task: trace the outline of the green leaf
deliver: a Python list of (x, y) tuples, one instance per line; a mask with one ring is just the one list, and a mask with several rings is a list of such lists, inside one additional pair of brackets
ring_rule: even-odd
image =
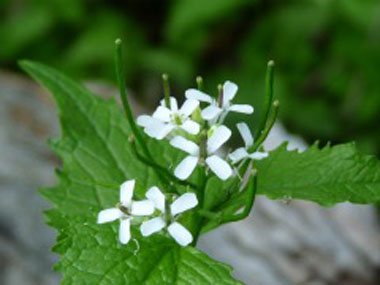
[[(153, 171), (135, 159), (127, 141), (130, 131), (121, 111), (114, 100), (106, 102), (55, 70), (34, 62), (24, 61), (20, 64), (30, 75), (51, 91), (57, 104), (62, 131), (61, 137), (50, 144), (63, 161), (63, 169), (56, 171), (60, 184), (49, 189), (42, 190), (42, 194), (53, 204), (53, 208), (45, 213), (48, 224), (58, 230), (57, 243), (52, 250), (62, 255), (56, 269), (63, 273), (62, 284), (241, 284), (231, 277), (231, 268), (211, 259), (193, 247), (180, 247), (163, 232), (147, 238), (142, 238), (137, 227), (132, 225), (133, 240), (124, 247), (118, 241), (118, 222), (102, 225), (96, 225), (96, 218), (99, 211), (106, 208), (113, 207), (118, 200), (119, 194), (118, 185), (127, 179), (137, 179), (137, 198), (142, 198), (146, 189), (150, 186), (157, 185), (165, 192), (165, 185), (160, 185), (157, 177)], [(167, 144), (149, 142), (155, 157), (162, 164), (170, 165), (179, 153)], [(186, 226), (187, 219), (185, 214), (182, 223)], [(103, 184), (112, 184), (116, 187), (104, 187)]]
[(257, 161), (255, 166), (258, 170), (258, 194), (262, 194), (272, 199), (300, 199), (312, 201), (325, 206), (330, 206), (342, 202), (361, 203), (373, 203), (380, 200), (380, 162), (373, 156), (369, 156), (360, 154), (353, 143), (332, 146), (328, 145), (321, 149), (315, 144), (306, 151), (301, 153), (294, 151), (286, 151), (286, 144), (271, 152), (269, 158), (261, 161)]
[[(85, 218), (78, 217), (75, 221), (71, 221), (63, 228), (65, 235), (60, 234), (57, 244), (53, 250), (64, 255), (56, 268), (64, 273), (62, 284), (213, 284), (241, 284), (230, 277), (231, 268), (213, 260), (195, 248), (191, 247), (182, 248), (170, 240), (160, 235), (153, 236), (149, 239), (138, 239), (139, 245), (139, 250), (134, 242), (127, 246), (121, 246), (117, 239), (117, 226), (113, 225), (99, 226), (94, 223), (87, 223)], [(57, 220), (55, 210), (48, 212), (48, 217)], [(133, 231), (133, 236), (137, 236), (139, 232)]]

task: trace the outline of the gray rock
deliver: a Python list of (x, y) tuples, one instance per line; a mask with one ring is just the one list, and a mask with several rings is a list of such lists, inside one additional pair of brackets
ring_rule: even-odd
[(0, 164), (0, 243), (1, 266), (0, 284), (59, 284), (59, 276), (52, 271), (52, 265), (58, 258), (49, 251), (54, 242), (54, 233), (43, 223), (42, 210), (48, 208), (48, 204), (37, 194), (37, 188), (43, 185), (51, 185), (54, 181), (53, 171), (57, 161), (48, 149), (45, 143), (47, 138), (57, 133), (57, 122), (50, 98), (45, 94), (41, 93), (39, 88), (35, 85), (11, 76), (0, 73), (0, 151), (1, 155)]

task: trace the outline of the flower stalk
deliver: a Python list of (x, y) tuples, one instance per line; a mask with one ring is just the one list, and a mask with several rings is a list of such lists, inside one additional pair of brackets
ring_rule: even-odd
[(269, 134), (269, 133), (273, 126), (277, 118), (280, 104), (278, 100), (275, 100), (272, 105), (272, 106), (269, 118), (268, 117), (267, 123), (265, 127), (260, 134), (260, 135), (250, 150), (251, 151), (257, 151), (262, 144), (265, 140)]
[(135, 122), (133, 116), (130, 106), (128, 102), (126, 90), (124, 73), (122, 65), (123, 60), (122, 55), (122, 40), (118, 38), (115, 42), (115, 46), (116, 50), (115, 55), (115, 59), (116, 73), (119, 89), (121, 99), (122, 103), (126, 116), (127, 120), (132, 131), (146, 156), (151, 160), (152, 157), (148, 148), (140, 132), (137, 127)]
[(196, 79), (197, 87), (199, 91), (202, 91), (203, 89), (203, 78), (201, 76), (197, 76)]
[(243, 206), (244, 208), (242, 212), (238, 214), (227, 215), (222, 217), (222, 223), (225, 223), (233, 221), (237, 221), (246, 218), (250, 213), (253, 207), (257, 190), (257, 169), (253, 169), (248, 171), (250, 171), (250, 179), (247, 186), (246, 185), (246, 190), (242, 191), (247, 193), (245, 198), (246, 204)]
[(218, 92), (218, 103), (219, 107), (223, 107), (223, 86), (222, 84), (218, 84), (217, 88)]
[(200, 216), (204, 217), (210, 220), (220, 219), (221, 218), (221, 214), (219, 211), (218, 213), (212, 212), (204, 209), (200, 209), (197, 212)]
[(258, 139), (265, 127), (266, 126), (271, 107), (273, 99), (273, 95), (274, 75), (274, 70), (275, 64), (273, 60), (270, 60), (267, 65), (267, 69), (265, 83), (265, 99), (264, 108), (259, 122), (259, 126), (256, 133), (255, 139)]
[[(190, 182), (180, 180), (169, 172), (166, 168), (158, 164), (151, 160), (149, 160), (143, 157), (138, 151), (135, 143), (135, 139), (133, 135), (132, 134), (129, 138), (129, 142), (131, 146), (131, 148), (134, 154), (138, 160), (154, 169), (159, 177), (162, 179), (163, 177), (160, 175), (162, 174), (167, 178), (172, 181), (176, 183), (184, 186), (188, 186), (193, 189), (197, 191), (197, 186)], [(173, 186), (169, 183), (168, 182), (169, 190), (170, 188), (172, 193), (176, 193), (177, 192)]]

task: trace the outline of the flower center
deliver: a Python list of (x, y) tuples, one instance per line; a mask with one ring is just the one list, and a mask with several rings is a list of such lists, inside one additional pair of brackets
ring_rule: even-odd
[(172, 118), (173, 122), (177, 125), (182, 125), (182, 121), (183, 121), (182, 115), (178, 114), (179, 113), (174, 113), (172, 116)]
[(129, 216), (131, 214), (128, 208), (121, 204), (122, 203), (117, 203), (116, 206), (118, 209), (126, 215)]

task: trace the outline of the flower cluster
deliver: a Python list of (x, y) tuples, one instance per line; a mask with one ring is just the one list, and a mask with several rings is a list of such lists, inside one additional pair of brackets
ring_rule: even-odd
[[(141, 224), (140, 229), (142, 235), (146, 237), (161, 231), (166, 228), (168, 233), (176, 242), (182, 246), (186, 246), (193, 241), (192, 234), (183, 226), (177, 220), (182, 213), (197, 206), (199, 201), (194, 193), (186, 193), (177, 198), (169, 205), (168, 200), (158, 187), (151, 187), (146, 193), (146, 199), (139, 201), (132, 200), (135, 186), (135, 180), (130, 180), (123, 183), (120, 187), (120, 202), (113, 208), (106, 209), (99, 212), (97, 222), (100, 224), (120, 220), (119, 233), (119, 239), (122, 244), (127, 244), (131, 238), (130, 226), (135, 222)], [(142, 223), (140, 218), (143, 218)]]
[[(137, 124), (143, 128), (146, 134), (155, 139), (160, 140), (167, 139), (172, 146), (183, 151), (188, 155), (175, 167), (174, 176), (181, 181), (189, 178), (199, 164), (207, 174), (209, 170), (222, 180), (226, 180), (238, 172), (239, 167), (234, 167), (234, 165), (247, 159), (256, 160), (265, 158), (269, 154), (251, 150), (255, 148), (254, 139), (247, 124), (238, 122), (237, 127), (245, 145), (229, 153), (224, 153), (221, 148), (230, 138), (232, 134), (231, 130), (223, 124), (225, 119), (229, 112), (237, 112), (245, 114), (253, 114), (253, 106), (247, 105), (233, 104), (232, 101), (236, 94), (238, 89), (237, 85), (227, 80), (219, 89), (218, 100), (197, 89), (190, 89), (185, 92), (186, 100), (180, 108), (175, 98), (166, 93), (164, 98), (152, 115), (142, 115), (137, 118)], [(98, 224), (120, 220), (119, 239), (122, 244), (127, 244), (131, 238), (130, 225), (139, 225), (141, 234), (144, 238), (163, 231), (173, 238), (180, 246), (186, 246), (193, 242), (192, 233), (178, 221), (182, 213), (195, 208), (198, 204), (197, 194), (188, 192), (176, 198), (171, 194), (163, 194), (159, 188), (155, 186), (147, 190), (145, 195), (146, 199), (138, 201), (132, 200), (136, 181), (130, 180), (123, 183), (120, 187), (120, 202), (113, 208), (102, 210), (98, 215)]]
[[(229, 140), (232, 134), (231, 130), (223, 124), (226, 117), (229, 112), (236, 112), (246, 114), (251, 114), (255, 111), (252, 106), (243, 104), (233, 104), (232, 101), (238, 90), (238, 86), (230, 81), (226, 81), (221, 88), (218, 100), (197, 89), (188, 89), (185, 93), (186, 100), (179, 109), (176, 99), (170, 96), (170, 100), (162, 100), (160, 105), (151, 116), (147, 115), (142, 115), (137, 118), (137, 124), (143, 127), (146, 134), (153, 138), (160, 140), (165, 138), (169, 140), (172, 146), (181, 150), (188, 154), (179, 164), (175, 169), (174, 174), (179, 180), (185, 180), (190, 177), (197, 165), (205, 166), (221, 179), (225, 180), (229, 178), (234, 174), (233, 165), (242, 160), (247, 158), (254, 159), (261, 159), (266, 157), (268, 153), (258, 152), (249, 153), (249, 149), (253, 146), (253, 137), (248, 127), (244, 122), (236, 125), (245, 143), (245, 147), (238, 148), (233, 152), (225, 156), (221, 150), (222, 146)], [(202, 110), (201, 105), (206, 105)], [(170, 106), (166, 105), (168, 101)]]

